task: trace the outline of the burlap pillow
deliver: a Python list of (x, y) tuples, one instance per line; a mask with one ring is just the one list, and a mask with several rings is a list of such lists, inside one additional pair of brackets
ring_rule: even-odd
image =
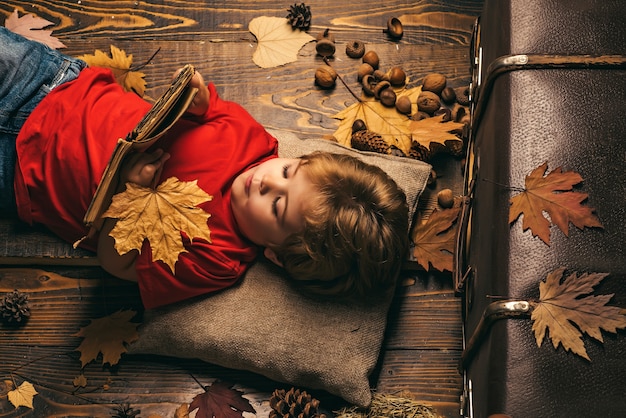
[[(366, 406), (372, 401), (368, 378), (377, 362), (384, 335), (391, 295), (365, 303), (356, 301), (339, 303), (310, 298), (291, 287), (284, 272), (261, 259), (246, 274), (239, 285), (216, 294), (195, 299), (145, 313), (139, 340), (130, 346), (129, 352), (199, 359), (225, 367), (255, 372), (274, 380), (312, 389), (321, 389), (338, 396), (355, 405)], [(414, 160), (371, 153), (363, 153), (323, 140), (301, 140), (291, 133), (271, 131), (279, 140), (280, 156), (296, 157), (314, 150), (349, 153), (359, 156), (369, 163), (380, 166), (405, 190), (412, 218), (419, 196), (425, 186), (431, 166)]]

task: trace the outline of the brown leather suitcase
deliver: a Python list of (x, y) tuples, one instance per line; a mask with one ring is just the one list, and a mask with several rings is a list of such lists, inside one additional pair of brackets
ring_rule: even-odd
[[(472, 120), (466, 162), (465, 184), (456, 255), (455, 283), (464, 303), (464, 350), (461, 366), (465, 384), (462, 399), (462, 414), (466, 417), (488, 417), (500, 414), (516, 417), (626, 417), (626, 333), (623, 328), (614, 333), (601, 331), (602, 343), (584, 333), (582, 339), (589, 360), (564, 349), (563, 343), (553, 348), (551, 327), (539, 347), (533, 329), (533, 312), (540, 297), (539, 284), (555, 271), (578, 278), (585, 273), (609, 273), (587, 296), (615, 294), (606, 305), (626, 308), (626, 119), (623, 115), (626, 103), (626, 3), (622, 0), (487, 0), (475, 28), (471, 49), (472, 81), (470, 88)], [(558, 168), (579, 173), (583, 180), (573, 188), (589, 197), (579, 205), (593, 208), (602, 227), (577, 227), (568, 222), (567, 235), (554, 225), (549, 230), (549, 245), (522, 226), (527, 213), (509, 223), (510, 199), (525, 188), (525, 177), (547, 162), (546, 175)], [(547, 214), (542, 214), (547, 220), (557, 222)]]

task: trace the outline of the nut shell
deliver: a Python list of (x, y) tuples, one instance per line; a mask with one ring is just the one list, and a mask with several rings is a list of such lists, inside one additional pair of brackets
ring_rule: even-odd
[(403, 35), (403, 26), (401, 21), (397, 17), (393, 17), (387, 20), (387, 29), (383, 31), (388, 34), (388, 36), (394, 39), (400, 39)]
[(336, 71), (331, 67), (326, 65), (324, 66), (318, 67), (315, 73), (315, 81), (318, 86), (325, 88), (331, 88), (335, 86), (337, 75)]
[(322, 39), (316, 42), (316, 53), (323, 57), (328, 57), (333, 56), (336, 50), (336, 47), (334, 42), (328, 39)]
[(469, 88), (467, 87), (456, 87), (455, 90), (457, 103), (463, 106), (468, 106), (469, 104)]
[(374, 51), (370, 50), (363, 55), (362, 60), (365, 63), (367, 63), (371, 65), (375, 70), (378, 69), (380, 61), (379, 60), (378, 54)]
[(419, 95), (417, 101), (418, 110), (426, 113), (431, 115), (441, 107), (441, 103), (438, 95), (430, 91), (422, 91)]
[(443, 90), (446, 86), (447, 81), (446, 77), (442, 74), (436, 73), (432, 73), (425, 76), (423, 80), (422, 89), (424, 91), (429, 91), (439, 95)]

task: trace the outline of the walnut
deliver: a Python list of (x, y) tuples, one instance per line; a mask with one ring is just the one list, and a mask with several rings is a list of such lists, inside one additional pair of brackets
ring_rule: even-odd
[(441, 74), (437, 73), (432, 73), (425, 76), (423, 80), (422, 87), (422, 91), (429, 91), (439, 95), (443, 90), (446, 86), (447, 80), (445, 76)]
[(334, 87), (337, 78), (337, 74), (335, 70), (331, 67), (327, 65), (319, 67), (318, 68), (315, 73), (315, 82), (321, 87), (325, 88), (329, 88)]
[(422, 91), (419, 95), (417, 101), (418, 110), (427, 113), (431, 115), (441, 107), (441, 103), (438, 95), (430, 91)]

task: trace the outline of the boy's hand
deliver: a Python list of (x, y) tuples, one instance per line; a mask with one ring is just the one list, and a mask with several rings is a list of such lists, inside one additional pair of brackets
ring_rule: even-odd
[[(205, 114), (209, 107), (209, 92), (206, 84), (201, 74), (197, 70), (190, 82), (190, 86), (198, 89), (198, 90), (192, 102), (186, 112), (195, 115), (200, 116)], [(174, 78), (183, 69), (179, 69), (174, 73)]]
[(151, 152), (141, 152), (130, 155), (124, 164), (124, 168), (121, 173), (122, 177), (122, 183), (131, 182), (144, 187), (153, 187), (158, 183), (162, 171), (163, 165), (169, 158), (171, 154), (164, 152), (161, 148)]

